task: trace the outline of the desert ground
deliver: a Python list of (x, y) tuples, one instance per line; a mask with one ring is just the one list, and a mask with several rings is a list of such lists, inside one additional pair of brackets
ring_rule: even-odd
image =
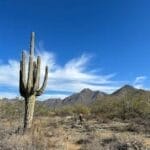
[(129, 121), (127, 120), (123, 121), (118, 119), (103, 119), (100, 117), (84, 117), (84, 121), (81, 123), (78, 118), (78, 116), (60, 116), (53, 114), (49, 116), (35, 117), (33, 122), (33, 126), (31, 130), (23, 134), (22, 127), (22, 122), (23, 122), (22, 118), (18, 119), (10, 119), (2, 118), (0, 126), (0, 149), (3, 150), (150, 150), (150, 133), (149, 122), (143, 122), (140, 120)]

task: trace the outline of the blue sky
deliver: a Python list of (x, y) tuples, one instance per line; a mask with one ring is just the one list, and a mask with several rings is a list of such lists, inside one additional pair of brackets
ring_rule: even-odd
[(18, 95), (18, 69), (20, 56), (23, 49), (28, 50), (31, 30), (36, 32), (36, 51), (43, 59), (43, 65), (48, 63), (49, 67), (49, 79), (47, 91), (43, 97), (64, 97), (74, 92), (78, 92), (84, 88), (90, 88), (94, 90), (100, 90), (110, 93), (125, 84), (130, 84), (138, 88), (150, 89), (150, 8), (150, 1), (146, 0), (54, 0), (0, 0), (0, 16), (1, 20), (0, 27), (0, 95), (3, 97), (10, 97)]

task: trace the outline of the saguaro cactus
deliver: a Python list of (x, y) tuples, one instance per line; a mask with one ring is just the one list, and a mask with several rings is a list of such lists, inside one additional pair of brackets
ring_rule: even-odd
[(36, 96), (40, 96), (43, 93), (47, 83), (48, 75), (48, 66), (46, 66), (45, 70), (45, 74), (43, 83), (41, 87), (40, 86), (40, 72), (41, 60), (40, 56), (38, 56), (36, 62), (34, 59), (34, 54), (35, 34), (33, 31), (31, 34), (30, 51), (29, 58), (28, 71), (26, 74), (26, 57), (25, 52), (22, 52), (22, 58), (20, 62), (20, 76), (19, 87), (21, 96), (23, 96), (25, 100), (25, 107), (24, 124), (24, 130), (31, 128), (32, 124), (34, 109), (35, 104)]

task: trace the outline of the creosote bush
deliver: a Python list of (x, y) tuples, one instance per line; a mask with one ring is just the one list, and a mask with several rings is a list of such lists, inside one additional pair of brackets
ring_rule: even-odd
[(40, 117), (38, 116), (50, 116), (52, 112), (50, 108), (44, 105), (42, 105), (38, 103), (36, 103), (35, 106), (35, 112), (34, 116), (36, 117), (36, 116)]
[(125, 120), (125, 119), (129, 119), (137, 117), (139, 117), (144, 119), (148, 119), (150, 115), (150, 102), (145, 98), (139, 98), (141, 97), (133, 98), (127, 98), (117, 99), (108, 97), (100, 101), (96, 101), (91, 107), (91, 113), (92, 113), (96, 115), (100, 114), (101, 115), (105, 117), (112, 118), (119, 118)]
[(90, 115), (90, 109), (86, 106), (82, 104), (76, 104), (74, 105), (70, 105), (64, 106), (55, 110), (55, 113), (58, 115), (65, 115), (63, 116), (67, 115), (80, 114), (80, 113), (88, 115), (89, 113)]
[(1, 118), (14, 119), (19, 119), (23, 117), (23, 111), (22, 111), (24, 107), (23, 106), (23, 101), (19, 100), (17, 101), (13, 102), (15, 101), (10, 102), (12, 101), (3, 101), (1, 105), (0, 106), (0, 116)]

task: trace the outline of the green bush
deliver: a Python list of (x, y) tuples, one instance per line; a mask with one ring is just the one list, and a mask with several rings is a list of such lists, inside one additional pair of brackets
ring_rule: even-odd
[(148, 119), (150, 115), (150, 103), (146, 97), (138, 97), (134, 98), (130, 97), (124, 97), (119, 99), (111, 98), (113, 97), (109, 97), (102, 100), (98, 101), (96, 101), (91, 107), (91, 113), (95, 114), (96, 115), (100, 115), (109, 118), (119, 118), (125, 120), (123, 119), (128, 119), (132, 118), (139, 117), (146, 119)]
[(85, 114), (89, 114), (90, 113), (90, 109), (86, 106), (81, 104), (76, 104), (74, 105), (69, 105), (61, 107), (56, 109), (55, 111), (57, 115), (67, 115), (80, 114), (80, 113)]
[(49, 116), (51, 111), (50, 108), (47, 107), (47, 106), (37, 103), (35, 105), (35, 110), (34, 115), (37, 116)]
[(55, 111), (56, 114), (59, 115), (65, 116), (68, 115), (72, 115), (73, 113), (73, 107), (71, 106), (62, 106), (64, 107), (57, 108)]
[(73, 111), (74, 113), (78, 114), (82, 113), (83, 114), (89, 114), (90, 113), (90, 109), (86, 106), (82, 104), (76, 104), (75, 106), (74, 104)]
[(0, 117), (3, 118), (11, 118), (9, 119), (17, 118), (15, 119), (22, 117), (23, 117), (23, 109), (24, 111), (23, 106), (23, 101), (11, 102), (4, 102), (4, 100), (1, 104), (0, 109)]

